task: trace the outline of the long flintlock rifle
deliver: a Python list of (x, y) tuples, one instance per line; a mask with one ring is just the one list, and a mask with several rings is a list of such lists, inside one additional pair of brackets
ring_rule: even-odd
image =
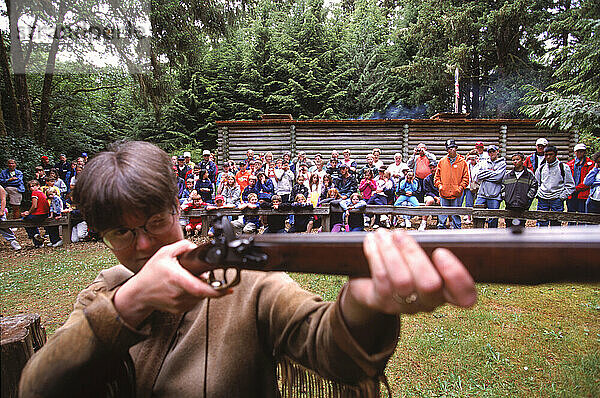
[[(577, 227), (534, 229), (513, 228), (505, 229), (476, 229), (452, 231), (429, 231), (409, 233), (430, 256), (435, 248), (446, 248), (453, 252), (463, 263), (476, 282), (530, 285), (557, 282), (600, 282), (600, 226)], [(344, 275), (351, 277), (369, 276), (369, 269), (362, 246), (366, 233), (274, 234), (236, 237), (228, 217), (218, 217), (214, 223), (215, 237), (212, 241), (180, 256), (179, 263), (197, 275), (210, 270), (208, 281), (216, 290), (229, 288), (239, 283), (241, 269)], [(213, 271), (218, 269), (224, 270), (216, 275)]]

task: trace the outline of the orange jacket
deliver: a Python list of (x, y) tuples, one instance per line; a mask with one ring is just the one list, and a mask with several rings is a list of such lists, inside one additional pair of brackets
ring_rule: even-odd
[(468, 185), (469, 183), (469, 175), (468, 166), (465, 160), (461, 155), (457, 155), (457, 158), (452, 165), (449, 160), (447, 154), (440, 161), (436, 170), (434, 181), (435, 186), (439, 189), (440, 196), (446, 199), (454, 199), (460, 197)]

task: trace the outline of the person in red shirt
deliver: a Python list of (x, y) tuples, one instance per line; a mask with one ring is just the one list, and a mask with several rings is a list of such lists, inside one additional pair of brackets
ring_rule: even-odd
[[(36, 223), (40, 223), (48, 218), (50, 211), (48, 199), (40, 189), (40, 184), (38, 180), (32, 180), (28, 182), (28, 186), (31, 191), (31, 206), (29, 210), (21, 213), (23, 220)], [(42, 247), (45, 239), (40, 235), (38, 227), (26, 227), (26, 232), (36, 248)], [(51, 245), (55, 247), (62, 245), (59, 235), (58, 226), (53, 227), (47, 227), (46, 230), (50, 237)]]
[(254, 160), (248, 160), (248, 165), (250, 169), (245, 168), (246, 162), (240, 162), (240, 170), (236, 173), (235, 177), (236, 183), (240, 186), (241, 192), (249, 185), (248, 179), (252, 173), (252, 169), (254, 164)]
[[(590, 187), (583, 183), (587, 174), (594, 168), (594, 163), (590, 158), (586, 156), (586, 146), (582, 143), (578, 143), (574, 148), (574, 152), (575, 158), (566, 163), (570, 168), (576, 186), (575, 191), (567, 200), (567, 207), (569, 212), (576, 212), (585, 213), (586, 209), (585, 204), (590, 192)], [(571, 223), (568, 225), (574, 225), (577, 223)]]

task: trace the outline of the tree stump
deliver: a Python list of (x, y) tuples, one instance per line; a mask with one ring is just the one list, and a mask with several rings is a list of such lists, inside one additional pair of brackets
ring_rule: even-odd
[(21, 373), (26, 363), (31, 356), (45, 344), (46, 340), (46, 332), (40, 321), (40, 316), (37, 314), (19, 314), (19, 315), (7, 317), (0, 317), (1, 341), (1, 398), (8, 398), (17, 397), (18, 393), (18, 386)]

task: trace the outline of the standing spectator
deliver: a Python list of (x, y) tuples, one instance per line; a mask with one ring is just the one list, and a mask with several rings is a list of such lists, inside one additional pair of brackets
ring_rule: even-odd
[(339, 155), (337, 151), (333, 150), (331, 154), (331, 158), (327, 164), (326, 169), (327, 174), (331, 175), (334, 179), (339, 177), (340, 173), (340, 167), (342, 163), (339, 159)]
[[(483, 205), (489, 209), (499, 209), (501, 200), (502, 181), (506, 172), (506, 162), (504, 158), (499, 156), (499, 151), (497, 145), (490, 145), (488, 148), (488, 158), (480, 159), (477, 169), (475, 179), (480, 185), (477, 196), (475, 201), (475, 205)], [(489, 228), (498, 228), (498, 218), (491, 218), (486, 221)]]
[(373, 175), (377, 175), (378, 173), (378, 169), (374, 164), (374, 158), (373, 154), (367, 154), (366, 157), (366, 165), (361, 168), (358, 175), (358, 179), (362, 180), (364, 177), (366, 170), (371, 170), (371, 171)]
[(50, 170), (52, 167), (49, 161), (49, 157), (44, 155), (45, 156), (41, 156), (41, 161), (40, 165), (44, 171), (46, 175), (50, 172)]
[(208, 171), (208, 176), (211, 182), (214, 184), (216, 183), (217, 169), (215, 164), (211, 159), (210, 161), (211, 153), (209, 150), (203, 150), (202, 155), (202, 160), (199, 164), (201, 169), (204, 169)]
[(8, 201), (12, 208), (14, 219), (18, 219), (21, 214), (20, 206), (22, 201), (22, 195), (25, 191), (25, 187), (23, 179), (23, 174), (20, 170), (16, 169), (16, 161), (10, 158), (7, 162), (7, 168), (0, 172), (0, 183), (5, 189), (8, 196)]
[[(12, 248), (16, 251), (21, 250), (21, 247), (15, 236), (13, 231), (7, 228), (0, 228), (0, 234), (8, 241)], [(6, 213), (7, 214), (6, 202), (7, 204), (7, 193), (5, 189), (0, 185), (0, 221), (7, 221)]]
[(284, 161), (282, 164), (282, 172), (280, 176), (277, 181), (276, 194), (280, 196), (283, 203), (290, 203), (291, 201), (290, 196), (294, 183), (295, 178), (293, 172), (290, 170), (289, 163)]
[(395, 186), (404, 178), (404, 174), (402, 172), (402, 168), (408, 167), (406, 163), (402, 162), (402, 154), (398, 152), (394, 154), (394, 162), (387, 169), (390, 173), (390, 174)]
[[(479, 182), (476, 181), (476, 178), (479, 167), (479, 155), (476, 149), (469, 151), (466, 160), (469, 170), (469, 184), (467, 188), (464, 192), (464, 203), (465, 207), (473, 207), (477, 194), (479, 187)], [(472, 219), (470, 215), (466, 215), (465, 222), (467, 224), (472, 224)], [(489, 160), (489, 155), (485, 158)]]
[(191, 161), (191, 154), (189, 151), (185, 151), (183, 155), (185, 164), (190, 168), (193, 169), (195, 165), (195, 163)]
[(255, 157), (254, 152), (252, 149), (248, 149), (246, 153), (246, 159), (243, 161), (244, 165), (243, 167), (247, 169), (251, 168), (250, 167), (250, 162), (254, 163)]
[(345, 149), (343, 152), (343, 157), (345, 158), (341, 161), (349, 167), (349, 170), (351, 175), (355, 175), (357, 171), (357, 162), (352, 159), (351, 158), (349, 149)]
[(65, 154), (60, 154), (59, 156), (59, 160), (54, 166), (55, 169), (57, 169), (58, 177), (64, 181), (66, 179), (66, 175), (69, 171), (70, 170), (70, 166), (69, 162), (68, 162)]
[(575, 185), (575, 190), (571, 196), (567, 200), (567, 208), (569, 212), (575, 212), (586, 213), (586, 202), (590, 192), (589, 186), (585, 185), (584, 182), (586, 175), (594, 168), (594, 163), (590, 158), (586, 156), (586, 146), (582, 143), (578, 143), (574, 149), (575, 158), (569, 161), (567, 164), (570, 168), (572, 173)]
[[(524, 167), (525, 156), (521, 153), (517, 153), (512, 156), (512, 160), (514, 168), (504, 176), (502, 183), (505, 205), (506, 209), (519, 211), (528, 210), (537, 192), (538, 185), (534, 175), (529, 169)], [(507, 227), (514, 224), (512, 219), (506, 219), (506, 223)], [(518, 220), (519, 225), (525, 226), (525, 219)]]
[[(535, 171), (535, 176), (538, 183), (538, 203), (537, 210), (550, 211), (564, 211), (564, 201), (574, 192), (575, 186), (572, 175), (569, 171), (568, 166), (564, 164), (557, 159), (557, 150), (555, 146), (549, 145), (544, 149), (545, 157), (545, 162)], [(549, 221), (538, 221), (538, 226), (548, 226)], [(560, 221), (551, 221), (550, 225), (557, 226), (561, 225)]]
[(249, 179), (253, 172), (248, 168), (250, 165), (255, 163), (252, 159), (248, 164), (244, 161), (240, 162), (240, 170), (236, 173), (235, 178), (236, 182), (239, 186), (242, 193), (249, 184)]
[(39, 181), (42, 186), (45, 185), (46, 185), (47, 174), (43, 167), (44, 166), (36, 166), (35, 169), (34, 178)]
[(380, 158), (381, 152), (381, 151), (379, 148), (375, 148), (372, 150), (373, 158), (373, 163), (377, 170), (378, 169), (385, 164), (384, 163)]
[(590, 194), (586, 202), (586, 212), (591, 213), (595, 213), (600, 214), (600, 152), (596, 152), (592, 157), (593, 161), (595, 162), (595, 166), (587, 175), (584, 181), (585, 185), (590, 187)]
[[(430, 166), (437, 164), (436, 156), (432, 153), (427, 151), (426, 145), (420, 142), (415, 149), (414, 154), (410, 156), (407, 165), (409, 169), (413, 171), (415, 177), (422, 187), (423, 180), (432, 172)], [(399, 181), (405, 177), (403, 175), (399, 175)], [(404, 167), (401, 166), (399, 168), (401, 172)], [(423, 200), (423, 197), (418, 199)]]
[(547, 139), (543, 138), (539, 138), (536, 142), (536, 151), (531, 154), (526, 158), (525, 162), (525, 166), (529, 169), (535, 174), (540, 166), (546, 162), (545, 153), (545, 149), (548, 144)]
[(317, 174), (321, 182), (325, 174), (327, 174), (322, 158), (321, 154), (316, 154), (314, 158), (314, 163), (316, 164), (312, 167), (308, 169), (311, 174)]
[(184, 180), (185, 181), (186, 180), (188, 175), (192, 170), (190, 167), (185, 164), (185, 159), (183, 156), (179, 156), (177, 160), (177, 165), (176, 170), (178, 177)]
[(340, 194), (342, 199), (347, 199), (352, 193), (357, 192), (357, 182), (355, 178), (349, 174), (349, 168), (343, 163), (340, 167), (340, 178), (334, 179), (334, 183)]
[(475, 150), (477, 153), (478, 159), (480, 160), (489, 158), (489, 155), (487, 151), (485, 151), (485, 147), (483, 142), (482, 141), (478, 141), (475, 145)]
[(86, 164), (88, 161), (88, 156), (87, 152), (84, 152), (82, 153), (80, 158), (82, 162), (82, 166)]
[[(461, 207), (462, 195), (469, 182), (469, 178), (468, 167), (463, 157), (457, 153), (458, 146), (453, 138), (446, 141), (447, 155), (442, 158), (438, 165), (434, 179), (435, 185), (439, 189), (441, 200), (441, 205), (447, 207)], [(458, 215), (451, 215), (451, 227), (457, 229), (461, 229), (461, 217)], [(446, 228), (447, 215), (438, 215), (438, 228), (442, 229)]]
[(185, 204), (191, 200), (190, 197), (194, 191), (195, 182), (194, 182), (193, 178), (189, 177), (185, 182), (185, 189), (178, 194), (178, 198), (181, 205)]

